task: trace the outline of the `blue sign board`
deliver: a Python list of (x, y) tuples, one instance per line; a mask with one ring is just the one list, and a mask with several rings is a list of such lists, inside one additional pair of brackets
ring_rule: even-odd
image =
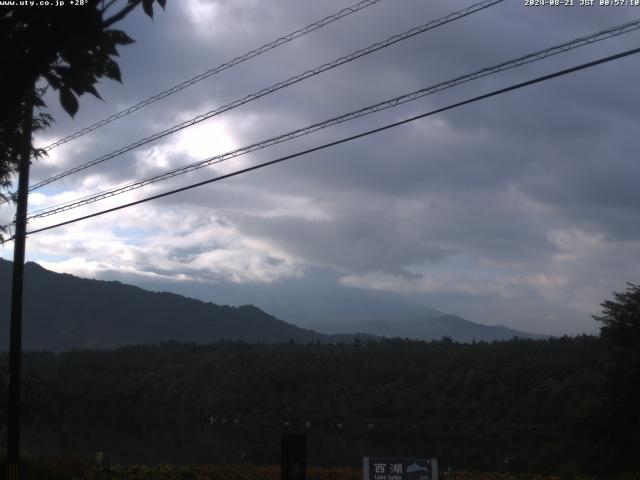
[(430, 458), (393, 458), (371, 457), (363, 457), (363, 480), (437, 480), (438, 476), (437, 465), (437, 460)]

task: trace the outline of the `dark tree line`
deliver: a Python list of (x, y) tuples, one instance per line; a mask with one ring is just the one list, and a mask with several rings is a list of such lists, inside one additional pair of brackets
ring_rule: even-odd
[(31, 352), (25, 359), (28, 375), (25, 383), (26, 421), (36, 433), (33, 450), (51, 445), (51, 438), (41, 432), (69, 432), (76, 442), (68, 445), (85, 453), (107, 443), (114, 452), (114, 459), (133, 462), (228, 463), (248, 458), (255, 462), (274, 463), (280, 433), (299, 430), (310, 434), (312, 462), (319, 465), (356, 464), (362, 455), (411, 456), (434, 455), (446, 465), (483, 470), (510, 470), (569, 474), (583, 473), (607, 476), (640, 473), (640, 286), (633, 284), (602, 304), (601, 335), (484, 343), (458, 344), (446, 338), (431, 343), (398, 339), (353, 344), (253, 344), (225, 341), (210, 345), (172, 343), (97, 351), (79, 350), (61, 353)]
[[(614, 475), (640, 472), (640, 285), (629, 284), (628, 288), (602, 304), (601, 335), (461, 344), (446, 338), (432, 342), (392, 339), (379, 342), (340, 344), (301, 343), (257, 344), (224, 341), (206, 346), (173, 342), (154, 346), (134, 346), (110, 350), (74, 350), (56, 354), (39, 350), (25, 355), (24, 416), (31, 451), (61, 455), (73, 452), (85, 455), (108, 448), (115, 460), (127, 462), (228, 463), (248, 458), (257, 463), (277, 462), (279, 435), (286, 431), (306, 431), (310, 436), (312, 462), (319, 465), (357, 464), (362, 455), (408, 456), (429, 454), (459, 468), (528, 471), (546, 473)], [(6, 355), (0, 357), (0, 369), (6, 370)], [(0, 383), (0, 389), (5, 397), (6, 383)]]
[(623, 292), (614, 293), (614, 299), (602, 303), (602, 315), (594, 317), (601, 325), (601, 338), (604, 354), (602, 366), (599, 373), (598, 391), (585, 419), (592, 442), (585, 447), (593, 457), (607, 459), (607, 469), (617, 471), (631, 471), (640, 472), (640, 285), (629, 283), (627, 289)]
[(364, 451), (394, 452), (436, 450), (441, 457), (460, 467), (497, 469), (507, 454), (511, 457), (511, 469), (555, 472), (559, 469), (588, 471), (594, 465), (583, 463), (570, 437), (582, 435), (575, 425), (598, 387), (596, 373), (605, 355), (599, 339), (588, 336), (537, 341), (523, 340), (490, 343), (458, 344), (446, 339), (429, 343), (396, 339), (374, 343), (343, 345), (296, 344), (254, 345), (227, 341), (207, 346), (174, 343), (143, 347), (127, 347), (112, 351), (31, 352), (25, 357), (25, 368), (38, 378), (39, 401), (30, 406), (29, 418), (35, 429), (56, 431), (73, 426), (74, 431), (125, 433), (141, 439), (163, 437), (185, 449), (184, 462), (199, 460), (187, 454), (203, 448), (200, 441), (208, 436), (257, 451), (270, 449), (265, 440), (286, 429), (284, 422), (289, 421), (292, 429), (305, 430), (304, 421), (311, 421), (313, 435), (326, 440), (318, 462), (337, 463), (355, 459)]

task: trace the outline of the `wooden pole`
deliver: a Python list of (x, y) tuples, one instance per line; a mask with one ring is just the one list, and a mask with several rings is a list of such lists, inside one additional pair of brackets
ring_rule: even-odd
[(22, 130), (24, 142), (22, 148), (18, 170), (18, 184), (12, 285), (9, 360), (9, 376), (7, 418), (7, 453), (8, 475), (9, 480), (18, 480), (19, 476), (20, 442), (20, 395), (21, 373), (22, 339), (23, 282), (26, 239), (28, 192), (33, 112), (33, 97), (35, 93), (35, 85), (27, 92)]

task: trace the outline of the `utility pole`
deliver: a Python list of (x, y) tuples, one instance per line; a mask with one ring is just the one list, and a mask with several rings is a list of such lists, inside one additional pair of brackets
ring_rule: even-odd
[(20, 438), (20, 397), (21, 375), (22, 336), (23, 277), (24, 273), (28, 193), (33, 113), (33, 97), (35, 93), (35, 84), (29, 88), (25, 97), (25, 105), (22, 129), (23, 142), (18, 169), (18, 184), (15, 231), (11, 307), (8, 402), (7, 411), (7, 456), (8, 480), (19, 480)]

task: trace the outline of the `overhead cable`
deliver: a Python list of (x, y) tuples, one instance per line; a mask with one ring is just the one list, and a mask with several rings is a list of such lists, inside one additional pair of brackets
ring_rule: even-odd
[(120, 186), (31, 212), (27, 219), (43, 218), (134, 190), (225, 161), (258, 150), (300, 137), (322, 129), (416, 100), (425, 96), (483, 77), (540, 60), (609, 38), (640, 29), (640, 18), (636, 20), (566, 42), (463, 75), (458, 76), (452, 79), (396, 97), (335, 117), (258, 142), (181, 167)]
[[(145, 198), (55, 224), (27, 232), (27, 234), (33, 234), (57, 228), (151, 201), (243, 174), (305, 155), (380, 132), (424, 118), (505, 93), (572, 73), (635, 54), (640, 53), (640, 48), (636, 48), (613, 55), (539, 77), (462, 101), (419, 115), (415, 116), (358, 134), (347, 137), (312, 148), (239, 170), (233, 172)], [(5, 243), (14, 239), (12, 237), (1, 243)]]
[(231, 60), (170, 88), (88, 126), (45, 147), (44, 151), (49, 151), (61, 145), (84, 135), (130, 114), (169, 96), (245, 61), (260, 55), (332, 23), (340, 19), (364, 9), (381, 1), (382, 0), (363, 0), (356, 4), (346, 8), (284, 36), (263, 45)]
[(430, 30), (460, 19), (478, 12), (505, 0), (485, 0), (468, 7), (391, 37), (387, 39), (351, 53), (338, 59), (302, 73), (246, 96), (220, 107), (142, 139), (95, 159), (48, 178), (31, 186), (28, 191), (33, 191), (58, 180), (109, 160), (134, 149), (201, 122), (284, 88), (297, 83), (326, 71), (332, 69)]

